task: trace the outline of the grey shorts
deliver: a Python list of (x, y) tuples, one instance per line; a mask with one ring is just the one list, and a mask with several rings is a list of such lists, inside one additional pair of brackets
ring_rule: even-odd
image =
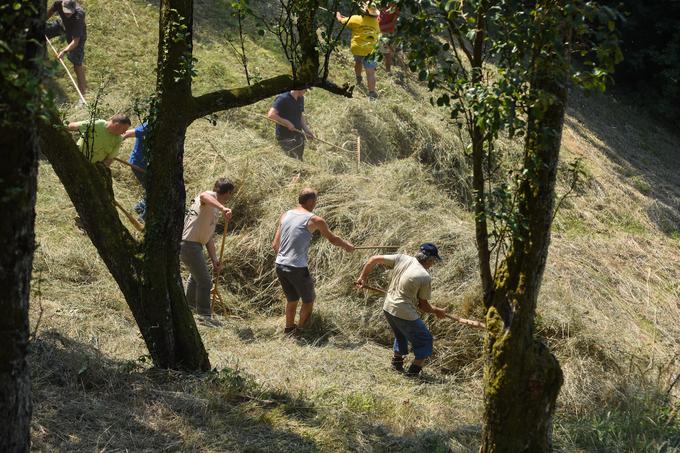
[[(45, 33), (48, 38), (53, 38), (58, 36), (62, 36), (70, 43), (71, 37), (67, 36), (61, 21), (52, 21), (46, 23)], [(85, 48), (84, 50), (86, 40), (81, 39), (77, 47), (67, 53), (68, 60), (75, 66), (82, 66), (84, 62)]]
[(296, 302), (301, 299), (303, 303), (310, 303), (315, 301), (315, 294), (314, 281), (307, 267), (300, 268), (278, 264), (276, 264), (276, 274), (286, 296), (287, 302)]
[(278, 140), (279, 145), (287, 156), (300, 160), (303, 160), (303, 156), (305, 145), (305, 141), (304, 137), (300, 133), (298, 135), (288, 138)]

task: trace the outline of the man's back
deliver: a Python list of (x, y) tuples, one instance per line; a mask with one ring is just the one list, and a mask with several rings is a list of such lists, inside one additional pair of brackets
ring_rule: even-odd
[(286, 212), (281, 219), (280, 242), (278, 253), (276, 259), (276, 264), (302, 268), (308, 266), (308, 254), (309, 246), (311, 242), (312, 234), (308, 227), (310, 220), (314, 215), (312, 212), (300, 209), (294, 209)]
[(389, 313), (399, 318), (407, 320), (414, 320), (420, 318), (417, 309), (419, 299), (429, 300), (431, 296), (431, 277), (416, 258), (402, 254), (396, 255), (387, 255), (384, 257), (386, 267), (393, 267), (391, 279), (383, 309)]
[(118, 154), (119, 148), (123, 140), (122, 136), (110, 133), (107, 129), (107, 124), (106, 120), (99, 119), (92, 123), (85, 121), (79, 123), (79, 129), (81, 136), (77, 144), (81, 150), (93, 163), (103, 161), (114, 157)]

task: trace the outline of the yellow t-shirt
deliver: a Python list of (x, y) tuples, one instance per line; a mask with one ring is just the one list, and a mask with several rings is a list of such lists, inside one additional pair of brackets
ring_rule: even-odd
[(351, 52), (357, 56), (368, 56), (373, 52), (380, 35), (380, 29), (377, 17), (363, 15), (353, 15), (345, 21), (347, 27), (352, 31), (351, 46)]

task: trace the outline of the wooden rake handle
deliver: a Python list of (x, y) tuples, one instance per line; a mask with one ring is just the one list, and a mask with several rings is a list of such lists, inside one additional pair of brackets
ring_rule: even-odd
[(134, 170), (142, 173), (146, 173), (146, 170), (136, 165), (116, 157), (112, 158), (114, 160), (129, 167)]
[(116, 207), (122, 212), (131, 223), (138, 231), (143, 232), (144, 230), (144, 225), (143, 225), (131, 214), (116, 200), (114, 198), (113, 202)]
[[(466, 325), (480, 329), (485, 329), (486, 327), (484, 323), (477, 321), (459, 317), (450, 314), (446, 314), (446, 317), (461, 324)], [(380, 288), (367, 285), (362, 285), (361, 289), (371, 290), (382, 294), (386, 294), (386, 291)]]

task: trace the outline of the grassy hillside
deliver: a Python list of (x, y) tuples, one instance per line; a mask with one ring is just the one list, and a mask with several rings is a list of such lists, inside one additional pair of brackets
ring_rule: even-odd
[[(357, 171), (354, 152), (343, 154), (323, 144), (309, 144), (303, 164), (283, 156), (275, 144), (271, 124), (256, 115), (266, 112), (271, 100), (218, 115), (217, 126), (201, 120), (190, 127), (186, 144), (185, 175), (188, 197), (210, 186), (217, 176), (233, 177), (239, 190), (233, 202), (234, 221), (227, 239), (226, 266), (220, 288), (227, 306), (220, 307), (224, 328), (200, 328), (215, 371), (204, 376), (152, 370), (143, 343), (124, 300), (87, 237), (73, 225), (74, 209), (48, 162), (41, 162), (36, 227), (39, 245), (35, 259), (31, 315), (36, 331), (32, 351), (34, 390), (33, 440), (35, 450), (376, 451), (477, 451), (481, 409), (481, 333), (445, 321), (427, 320), (436, 337), (435, 354), (422, 380), (412, 381), (389, 371), (389, 332), (380, 312), (381, 299), (354, 291), (351, 285), (368, 253), (345, 254), (324, 241), (314, 241), (311, 257), (319, 294), (312, 332), (298, 340), (282, 338), (283, 296), (274, 277), (270, 244), (279, 214), (292, 205), (300, 188), (309, 185), (320, 189), (319, 211), (339, 233), (356, 243), (397, 243), (408, 253), (425, 240), (440, 244), (446, 262), (433, 271), (434, 303), (466, 316), (480, 318), (473, 219), (469, 208), (468, 168), (457, 132), (446, 120), (447, 114), (430, 106), (427, 91), (399, 69), (391, 78), (378, 72), (379, 102), (370, 104), (363, 96), (342, 99), (317, 89), (307, 94), (307, 117), (320, 137), (351, 149), (358, 133), (362, 137), (363, 162)], [(557, 355), (566, 374), (554, 427), (559, 451), (676, 451), (680, 448), (679, 385), (672, 385), (680, 370), (680, 265), (680, 176), (675, 135), (654, 125), (621, 101), (572, 93), (564, 135), (558, 194), (567, 191), (567, 163), (581, 156), (587, 180), (559, 211), (539, 307), (539, 329)], [(86, 1), (88, 16), (87, 68), (92, 93), (102, 82), (101, 116), (127, 109), (151, 92), (154, 82), (157, 5), (128, 0)], [(246, 83), (227, 38), (233, 36), (228, 13), (221, 2), (196, 1), (195, 55), (198, 60), (195, 94)], [(274, 40), (251, 36), (246, 43), (252, 72), (264, 78), (287, 68)], [(112, 167), (116, 198), (132, 207), (142, 192), (127, 167)], [(338, 82), (353, 80), (348, 54), (336, 56), (331, 77)], [(77, 98), (59, 71), (55, 82), (63, 101)], [(63, 106), (69, 119), (82, 119), (86, 113)], [(500, 145), (511, 154), (521, 143), (505, 141)], [(300, 182), (290, 182), (299, 171)]]

